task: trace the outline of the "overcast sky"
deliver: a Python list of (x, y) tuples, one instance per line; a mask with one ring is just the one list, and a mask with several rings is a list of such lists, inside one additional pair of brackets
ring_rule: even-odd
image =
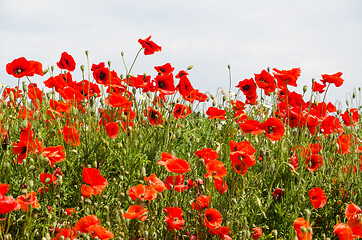
[[(328, 100), (345, 102), (346, 94), (361, 86), (362, 54), (362, 1), (316, 0), (293, 1), (289, 0), (220, 1), (204, 0), (184, 0), (180, 1), (152, 0), (131, 1), (113, 0), (0, 0), (0, 82), (14, 87), (16, 79), (6, 73), (5, 66), (15, 58), (23, 57), (41, 62), (44, 68), (56, 64), (62, 52), (66, 51), (73, 56), (77, 64), (75, 80), (81, 80), (79, 66), (87, 64), (84, 51), (89, 50), (91, 64), (111, 60), (113, 69), (120, 74), (124, 72), (120, 52), (124, 51), (127, 64), (130, 65), (140, 46), (137, 39), (152, 36), (151, 40), (162, 47), (162, 51), (148, 56), (141, 54), (133, 70), (133, 75), (146, 73), (155, 76), (154, 66), (162, 65), (169, 62), (176, 68), (175, 73), (191, 64), (195, 65), (189, 77), (194, 87), (201, 90), (215, 92), (218, 87), (228, 89), (229, 84), (227, 64), (231, 64), (232, 78), (232, 87), (245, 78), (250, 78), (268, 67), (288, 70), (298, 66), (303, 70), (296, 89), (300, 92), (303, 85), (310, 85), (312, 78), (320, 79), (322, 74), (332, 74), (341, 71), (345, 80), (341, 88), (331, 87)], [(33, 81), (39, 84), (45, 79), (34, 77)]]

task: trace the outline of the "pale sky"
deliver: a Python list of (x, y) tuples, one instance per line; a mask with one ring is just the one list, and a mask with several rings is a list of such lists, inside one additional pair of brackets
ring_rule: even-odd
[[(0, 82), (14, 87), (18, 80), (6, 73), (5, 66), (15, 58), (23, 57), (41, 62), (44, 68), (56, 64), (62, 52), (66, 51), (73, 56), (77, 64), (73, 79), (80, 81), (81, 76), (79, 66), (87, 64), (84, 51), (88, 49), (91, 63), (112, 61), (112, 68), (119, 74), (124, 73), (120, 52), (124, 51), (126, 60), (129, 67), (140, 46), (137, 39), (152, 36), (151, 40), (162, 47), (162, 51), (148, 56), (141, 54), (132, 72), (134, 75), (146, 73), (154, 77), (156, 73), (153, 67), (170, 62), (175, 68), (175, 74), (192, 63), (194, 67), (190, 72), (189, 78), (194, 87), (204, 92), (208, 90), (213, 93), (219, 87), (228, 90), (229, 82), (227, 65), (231, 64), (233, 92), (238, 82), (246, 78), (250, 78), (268, 67), (287, 70), (300, 66), (302, 73), (296, 90), (300, 93), (303, 85), (311, 85), (311, 78), (321, 79), (321, 74), (333, 74), (340, 71), (345, 81), (341, 88), (331, 87), (327, 99), (333, 102), (339, 100), (344, 103), (348, 92), (352, 92), (354, 88), (362, 87), (362, 0), (306, 0), (302, 1), (278, 0), (231, 1), (193, 0), (174, 1), (156, 0), (125, 1), (117, 0), (0, 0)], [(47, 79), (36, 76), (31, 80), (38, 84)]]

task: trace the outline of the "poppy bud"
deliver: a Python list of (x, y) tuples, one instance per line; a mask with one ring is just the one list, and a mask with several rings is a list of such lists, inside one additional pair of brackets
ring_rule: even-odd
[(305, 93), (307, 91), (308, 87), (306, 84), (303, 88), (303, 93)]
[(302, 233), (306, 233), (307, 231), (306, 227), (302, 226), (300, 229)]
[(85, 65), (81, 65), (80, 68), (83, 73), (85, 68), (84, 66)]
[(356, 96), (355, 88), (352, 95), (353, 100), (354, 98), (355, 100)]
[(51, 66), (51, 70), (53, 73), (54, 69), (54, 66)]
[(346, 100), (346, 104), (349, 108), (349, 100)]
[(50, 70), (46, 69), (43, 71), (43, 75), (44, 75)]
[(34, 165), (30, 165), (29, 167), (29, 171), (34, 171), (35, 170), (35, 166)]
[(212, 104), (214, 108), (216, 105), (216, 100), (213, 100)]
[(223, 102), (226, 101), (227, 98), (224, 94), (223, 98)]
[(193, 67), (192, 63), (191, 65), (188, 66), (187, 70), (191, 70)]
[(60, 186), (63, 184), (63, 177), (60, 175), (58, 179), (58, 182)]
[(231, 68), (230, 63), (228, 66), (227, 66), (230, 71)]
[(24, 119), (21, 124), (21, 129), (26, 129), (28, 125), (28, 123), (26, 119)]
[(98, 165), (97, 161), (94, 161), (93, 164), (94, 168), (97, 168), (98, 166)]
[(10, 101), (13, 102), (14, 102), (15, 98), (14, 94), (11, 90), (10, 95)]
[(121, 54), (122, 58), (124, 56), (124, 52), (122, 50)]
[(261, 205), (261, 201), (257, 196), (256, 198), (256, 202), (259, 207), (263, 206)]
[(307, 218), (311, 215), (311, 211), (309, 209), (305, 209), (306, 214)]
[(317, 106), (319, 102), (318, 101), (317, 99), (314, 99), (314, 104)]

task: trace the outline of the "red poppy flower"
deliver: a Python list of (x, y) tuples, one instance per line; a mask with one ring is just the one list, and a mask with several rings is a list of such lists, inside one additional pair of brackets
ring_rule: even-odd
[(253, 145), (248, 141), (235, 142), (234, 140), (231, 140), (229, 144), (231, 153), (232, 152), (234, 152), (238, 151), (251, 156), (252, 155), (254, 155), (256, 151), (256, 149), (254, 149)]
[(176, 87), (180, 94), (181, 95), (185, 98), (185, 97), (189, 96), (194, 89), (191, 83), (186, 75), (182, 75), (180, 78), (178, 85)]
[(151, 107), (149, 107), (148, 111), (144, 110), (144, 115), (147, 116), (150, 123), (150, 124), (154, 126), (162, 124), (164, 120), (162, 119), (162, 115), (156, 110)]
[(231, 229), (225, 226), (221, 226), (223, 227), (220, 227), (216, 229), (209, 229), (210, 233), (215, 235), (219, 235), (219, 237), (223, 240), (232, 240), (231, 236), (230, 235)]
[(37, 75), (43, 76), (42, 65), (40, 62), (34, 61), (29, 61), (25, 59), (27, 58), (21, 57), (19, 58), (14, 60), (6, 65), (6, 70), (9, 75), (13, 75), (14, 77), (19, 78), (26, 76), (34, 76), (34, 74), (39, 74)]
[(165, 152), (163, 153), (161, 153), (161, 160), (155, 163), (157, 164), (165, 166), (166, 162), (171, 159), (178, 159), (177, 157), (169, 153)]
[(68, 113), (69, 115), (71, 107), (70, 103), (66, 102), (57, 101), (52, 99), (49, 99), (49, 105), (51, 109), (57, 112), (62, 113)]
[(186, 160), (177, 158), (178, 159), (171, 158), (173, 159), (169, 159), (165, 164), (165, 167), (168, 172), (171, 172), (180, 174), (185, 172), (189, 172), (191, 169), (190, 170), (190, 165)]
[[(58, 93), (59, 89), (63, 90), (67, 85), (67, 83), (64, 79), (63, 77), (59, 76), (51, 76), (48, 80), (44, 81), (43, 82), (45, 86), (49, 88), (54, 88)], [(69, 74), (70, 74), (70, 72), (66, 73)]]
[(248, 155), (241, 151), (234, 151), (236, 152), (231, 152), (230, 155), (231, 165), (236, 172), (241, 175), (243, 175), (247, 172), (248, 168), (255, 165), (256, 163), (255, 159), (255, 155)]
[(200, 211), (204, 209), (209, 207), (209, 204), (211, 196), (208, 196), (203, 195), (199, 196), (196, 200), (196, 202), (192, 202), (192, 209), (194, 209)]
[(157, 90), (161, 93), (165, 95), (170, 95), (175, 93), (176, 89), (176, 88), (174, 85), (174, 81), (172, 73), (167, 75), (157, 75), (155, 78), (155, 79), (157, 86)]
[(192, 103), (196, 100), (200, 102), (205, 102), (208, 98), (208, 96), (204, 93), (201, 92), (197, 89), (193, 89), (195, 90), (192, 90), (188, 96), (182, 96), (185, 100), (190, 102)]
[(176, 119), (180, 119), (184, 118), (191, 113), (191, 112), (190, 108), (181, 104), (176, 104), (173, 111), (173, 117)]
[(256, 135), (261, 133), (265, 131), (264, 130), (260, 128), (260, 124), (259, 121), (250, 119), (248, 119), (244, 121), (240, 123), (239, 122), (239, 126), (244, 133), (251, 133), (252, 135)]
[(341, 78), (342, 74), (343, 73), (339, 72), (331, 75), (327, 74), (323, 74), (322, 76), (322, 80), (321, 80), (324, 84), (329, 83), (334, 83), (336, 87), (340, 87), (343, 83), (345, 81)]
[(50, 147), (44, 148), (42, 152), (43, 156), (48, 158), (49, 159), (49, 163), (51, 167), (54, 167), (54, 164), (60, 162), (64, 161), (65, 159), (65, 155), (64, 150), (62, 145), (58, 145), (60, 146)]
[(100, 93), (100, 89), (97, 84), (92, 83), (87, 80), (83, 80), (80, 82), (74, 83), (71, 85), (74, 89), (78, 91), (87, 99), (88, 99), (91, 97), (95, 96), (96, 93), (98, 98), (102, 94)]
[(222, 110), (214, 107), (209, 107), (207, 111), (206, 112), (207, 115), (209, 116), (208, 119), (218, 119), (225, 120), (226, 118), (226, 110)]
[(218, 177), (214, 177), (214, 185), (216, 190), (221, 194), (222, 194), (228, 191), (228, 186), (224, 180), (223, 178)]
[(225, 165), (220, 161), (216, 160), (211, 160), (206, 166), (207, 172), (208, 173), (203, 176), (206, 178), (211, 176), (215, 178), (221, 178), (225, 176), (226, 176), (227, 172)]
[(254, 240), (260, 239), (262, 235), (262, 228), (260, 227), (256, 227), (251, 230), (252, 233), (251, 238)]
[(125, 80), (128, 85), (132, 87), (139, 88), (144, 88), (151, 79), (151, 76), (141, 75), (137, 75), (137, 77), (130, 77), (127, 81), (127, 79)]
[[(297, 233), (298, 240), (312, 240), (313, 231), (312, 231), (310, 223), (309, 223), (303, 218), (297, 218), (294, 222), (293, 227), (294, 225), (294, 228)], [(305, 232), (302, 232), (301, 227), (303, 227), (307, 230)], [(308, 231), (308, 229), (309, 229), (311, 230)]]
[(71, 214), (76, 212), (75, 209), (76, 208), (69, 208), (65, 209), (65, 211), (67, 215), (68, 216), (72, 215)]
[(264, 130), (269, 140), (274, 141), (280, 140), (284, 134), (285, 133), (285, 129), (284, 125), (280, 119), (273, 117), (272, 117), (267, 120), (259, 125), (259, 128)]
[(39, 208), (39, 204), (36, 195), (36, 194), (34, 191), (23, 195), (17, 197), (18, 204), (19, 202), (20, 207), (23, 211), (27, 211), (31, 208), (29, 206), (33, 207), (34, 208)]
[(6, 214), (14, 210), (19, 210), (20, 208), (20, 206), (17, 200), (9, 196), (5, 196), (6, 193), (8, 192), (10, 185), (1, 183), (0, 186), (0, 214)]
[(326, 116), (322, 121), (321, 125), (321, 129), (324, 134), (330, 134), (334, 132), (343, 133), (343, 129), (339, 119), (333, 116)]
[(315, 187), (308, 192), (310, 200), (312, 204), (316, 211), (319, 207), (320, 208), (324, 207), (327, 201), (327, 198), (325, 193), (323, 189), (318, 187)]
[(332, 232), (337, 235), (339, 240), (352, 240), (354, 239), (352, 230), (351, 229), (349, 226), (342, 223), (337, 223), (334, 227), (334, 231)]
[[(320, 167), (323, 165), (323, 160), (322, 156), (316, 154), (312, 154), (306, 161), (306, 166), (307, 170), (311, 171), (309, 172), (313, 172), (315, 171)], [(311, 165), (309, 167), (309, 164), (311, 161)]]
[(343, 121), (346, 126), (356, 126), (357, 123), (359, 119), (359, 114), (357, 109), (355, 108), (351, 108), (353, 109), (349, 109), (349, 111), (345, 111), (343, 114), (339, 114), (342, 116)]
[(315, 92), (323, 93), (325, 90), (326, 85), (325, 84), (321, 84), (315, 81), (313, 85), (312, 86), (312, 91)]
[(15, 143), (12, 150), (14, 154), (18, 155), (16, 162), (19, 164), (22, 164), (24, 159), (34, 152), (36, 149), (36, 143), (33, 139), (34, 134), (32, 130), (31, 131), (31, 126), (29, 122), (27, 128), (22, 130), (20, 136), (20, 141), (19, 143)]
[(114, 238), (114, 234), (106, 229), (106, 228), (100, 225), (93, 225), (88, 228), (88, 233), (90, 233), (93, 238), (97, 238), (103, 240), (107, 240), (113, 238)]
[(211, 229), (215, 229), (220, 227), (222, 222), (222, 216), (220, 212), (218, 210), (214, 209), (207, 209), (205, 212), (204, 220), (205, 224), (205, 226)]
[(148, 184), (149, 186), (158, 192), (163, 192), (165, 189), (165, 185), (158, 177), (157, 178), (155, 174), (151, 174), (150, 177), (145, 176), (144, 179)]
[(160, 76), (161, 75), (166, 75), (171, 74), (174, 70), (176, 68), (172, 67), (170, 63), (167, 63), (161, 66), (155, 66), (154, 68)]
[(139, 205), (131, 205), (130, 207), (129, 205), (127, 212), (124, 213), (123, 216), (128, 219), (136, 219), (136, 218), (140, 220), (141, 221), (145, 221), (147, 219), (148, 215), (148, 210), (143, 207)]
[(351, 229), (355, 239), (360, 239), (362, 236), (362, 226), (361, 219), (359, 218), (357, 219), (351, 219), (347, 221), (347, 224)]
[(277, 188), (273, 191), (272, 195), (273, 195), (275, 200), (277, 200), (284, 196), (285, 194), (285, 189)]
[(271, 74), (264, 70), (261, 70), (263, 71), (259, 74), (254, 74), (255, 76), (255, 81), (258, 87), (264, 90), (265, 94), (268, 95), (270, 94), (268, 93), (274, 92), (276, 88), (276, 84), (275, 83), (274, 78)]
[(66, 52), (64, 52), (61, 54), (61, 58), (59, 62), (57, 62), (57, 66), (61, 69), (64, 69), (70, 71), (74, 71), (75, 69), (76, 64), (73, 57)]
[(177, 192), (182, 192), (192, 187), (187, 184), (185, 184), (185, 174), (181, 174), (183, 175), (169, 176), (167, 177), (165, 181), (165, 187), (169, 190), (174, 190)]
[(195, 154), (199, 159), (203, 158), (204, 160), (204, 164), (207, 165), (210, 161), (215, 160), (217, 160), (219, 157), (218, 153), (214, 150), (210, 148), (202, 148), (204, 149), (195, 152)]
[(55, 180), (56, 182), (56, 177), (49, 173), (41, 173), (39, 177), (41, 182), (43, 183), (41, 184), (49, 184), (56, 183)]
[(73, 240), (75, 236), (76, 238), (77, 232), (73, 230), (75, 229), (71, 227), (67, 227), (69, 228), (62, 228), (57, 231), (58, 232), (53, 240), (56, 240), (70, 238), (68, 239)]
[(145, 200), (152, 200), (156, 199), (157, 195), (157, 192), (150, 187), (146, 185), (139, 184), (139, 185), (132, 187), (131, 188), (127, 190), (127, 193), (134, 201), (137, 197), (140, 201)]
[(108, 136), (112, 139), (116, 139), (118, 135), (119, 131), (119, 126), (118, 128), (119, 122), (111, 122), (113, 123), (108, 123), (106, 126), (106, 132)]
[(120, 94), (115, 93), (111, 93), (105, 100), (105, 103), (110, 106), (113, 107), (120, 107), (125, 108), (130, 107), (132, 106), (132, 102), (131, 102), (125, 97)]
[(63, 137), (64, 141), (68, 144), (72, 144), (74, 146), (79, 146), (80, 144), (80, 140), (78, 132), (75, 127), (67, 125), (65, 126), (64, 127), (62, 131), (63, 135)]
[(84, 164), (83, 167), (83, 182), (90, 185), (94, 190), (95, 194), (92, 195), (99, 195), (97, 194), (101, 191), (103, 192), (105, 188), (108, 184), (108, 181), (101, 175), (99, 170), (94, 168), (86, 168)]
[(97, 225), (101, 222), (100, 221), (95, 215), (90, 215), (82, 218), (77, 221), (74, 227), (74, 230), (75, 232), (88, 233), (88, 228), (93, 225)]
[(182, 229), (185, 222), (183, 218), (183, 213), (181, 208), (177, 207), (166, 207), (166, 208), (162, 210), (168, 215), (166, 216), (165, 217), (165, 221), (169, 230), (171, 231), (180, 230)]
[(297, 83), (296, 82), (299, 77), (301, 72), (300, 68), (294, 68), (291, 70), (279, 70), (275, 68), (273, 68), (274, 74), (274, 76), (277, 80), (279, 89), (280, 88), (285, 88), (287, 84), (295, 87), (297, 87)]
[(239, 83), (236, 87), (240, 88), (240, 89), (246, 97), (246, 103), (253, 105), (256, 104), (257, 94), (256, 89), (256, 85), (254, 80), (251, 78), (249, 79), (245, 79), (239, 82)]
[(345, 210), (345, 217), (349, 220), (358, 219), (360, 218), (360, 214), (362, 213), (361, 209), (357, 205), (352, 202), (349, 204), (348, 204)]
[(350, 152), (351, 140), (352, 136), (351, 134), (345, 135), (347, 134), (342, 134), (338, 137), (337, 141), (338, 147), (338, 153), (341, 154), (346, 154)]
[(156, 52), (161, 51), (161, 47), (157, 45), (157, 44), (150, 40), (151, 36), (147, 37), (149, 38), (143, 39), (145, 40), (139, 39), (138, 41), (141, 45), (144, 50), (144, 54), (146, 55), (150, 55), (155, 53)]
[(296, 171), (298, 167), (299, 163), (298, 165), (298, 161), (297, 154), (294, 152), (292, 156), (289, 160), (290, 160), (289, 164), (293, 166), (293, 170)]

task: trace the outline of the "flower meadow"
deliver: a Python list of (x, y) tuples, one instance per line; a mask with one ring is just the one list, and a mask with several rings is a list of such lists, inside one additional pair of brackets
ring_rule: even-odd
[[(265, 69), (244, 80), (240, 79), (236, 87), (237, 93), (221, 89), (212, 94), (195, 89), (192, 84), (192, 65), (184, 69), (175, 69), (170, 62), (155, 67), (152, 74), (131, 74), (132, 69), (138, 58), (160, 53), (162, 48), (149, 38), (139, 39), (140, 49), (131, 65), (127, 65), (122, 57), (123, 63), (114, 67), (110, 62), (90, 63), (86, 52), (86, 65), (80, 65), (68, 52), (63, 52), (54, 66), (46, 68), (40, 62), (22, 57), (9, 61), (5, 71), (17, 81), (17, 87), (2, 86), (0, 96), (1, 177), (0, 182), (0, 239), (7, 239), (220, 239), (362, 239), (361, 185), (362, 131), (359, 116), (359, 95), (354, 92), (344, 112), (325, 100), (329, 88), (340, 87), (344, 81), (341, 72), (324, 74), (318, 80), (312, 79), (311, 90), (306, 85), (301, 93), (291, 91), (290, 87), (296, 87), (302, 70), (297, 67), (290, 70)], [(77, 80), (72, 74), (81, 70), (82, 78)], [(46, 89), (39, 89), (38, 84), (43, 83)]]

